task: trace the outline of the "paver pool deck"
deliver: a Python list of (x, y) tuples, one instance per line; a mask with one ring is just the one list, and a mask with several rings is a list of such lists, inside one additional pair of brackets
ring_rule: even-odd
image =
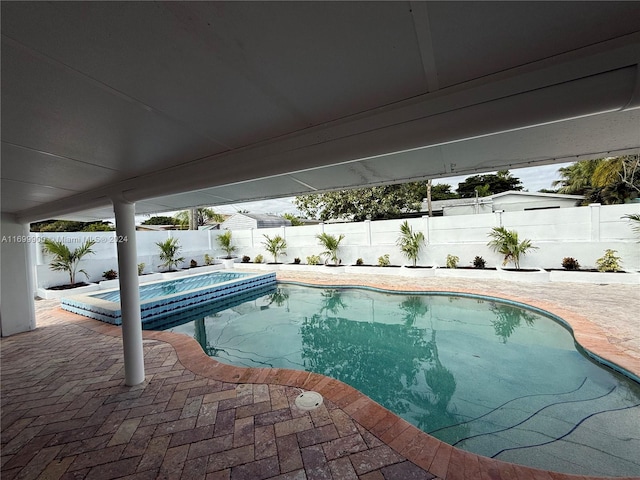
[[(125, 387), (120, 328), (61, 310), (57, 301), (36, 301), (37, 330), (1, 339), (2, 374), (1, 479), (154, 479), (326, 479), (401, 480), (424, 479), (584, 479), (588, 477), (542, 471), (490, 459), (459, 450), (430, 437), (345, 384), (318, 374), (280, 369), (248, 369), (224, 365), (206, 356), (194, 339), (169, 332), (144, 332), (146, 379), (142, 385)], [(526, 303), (554, 313), (571, 324), (577, 341), (584, 347), (640, 376), (640, 290), (637, 286), (619, 285), (509, 283), (483, 280), (332, 275), (288, 271), (278, 273), (278, 279), (324, 285), (365, 285), (393, 290), (444, 291), (485, 294)], [(302, 389), (319, 391), (326, 399), (322, 407), (312, 412), (299, 411), (292, 402)]]

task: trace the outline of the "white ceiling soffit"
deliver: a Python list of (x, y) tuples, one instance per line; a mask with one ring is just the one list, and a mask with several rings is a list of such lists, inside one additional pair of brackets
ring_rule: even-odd
[[(180, 194), (163, 196), (137, 202), (136, 211), (140, 214), (154, 214), (197, 206), (236, 204), (243, 201), (256, 201), (274, 198), (273, 192), (279, 192), (281, 197), (334, 190), (449, 176), (492, 171), (504, 168), (517, 168), (634, 153), (640, 153), (638, 143), (628, 143), (627, 139), (636, 137), (640, 129), (640, 108), (622, 112), (614, 112), (484, 136), (350, 162), (247, 181)], [(108, 207), (91, 212), (85, 212), (85, 219), (113, 218), (113, 210)], [(593, 135), (596, 130), (601, 135)]]
[(55, 217), (111, 217), (110, 196), (119, 194), (136, 203), (137, 213), (167, 211), (198, 205), (218, 205), (305, 193), (562, 161), (640, 148), (640, 125), (636, 108), (640, 103), (640, 2), (165, 2), (2, 2), (2, 210), (26, 221)]

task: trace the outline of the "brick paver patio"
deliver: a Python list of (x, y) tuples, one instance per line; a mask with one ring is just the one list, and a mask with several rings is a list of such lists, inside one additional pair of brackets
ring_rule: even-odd
[[(146, 382), (134, 387), (125, 387), (119, 328), (60, 310), (53, 302), (38, 302), (38, 329), (2, 339), (2, 479), (177, 479), (348, 479), (378, 480), (447, 479), (552, 479), (587, 478), (536, 470), (485, 458), (453, 448), (430, 437), (341, 382), (316, 374), (278, 369), (246, 369), (223, 365), (206, 356), (193, 338), (165, 332), (144, 332)], [(575, 303), (575, 295), (590, 295), (593, 304), (596, 286), (554, 285), (553, 295), (543, 286), (501, 286), (495, 295), (524, 300), (559, 314), (571, 323), (581, 344), (639, 374), (640, 350), (632, 326), (625, 330), (625, 318), (612, 311), (603, 326), (598, 324)], [(489, 288), (485, 283), (438, 281), (438, 287), (411, 279), (394, 280), (386, 287), (470, 291)], [(318, 410), (303, 412), (292, 403), (302, 389), (320, 391), (326, 400)], [(278, 277), (311, 282), (372, 284), (370, 280), (359, 278), (316, 278), (311, 275), (282, 275)], [(638, 310), (640, 300), (636, 289), (615, 286), (602, 301), (607, 304), (612, 295), (626, 296), (625, 307)], [(568, 300), (560, 306), (557, 301), (563, 291)]]

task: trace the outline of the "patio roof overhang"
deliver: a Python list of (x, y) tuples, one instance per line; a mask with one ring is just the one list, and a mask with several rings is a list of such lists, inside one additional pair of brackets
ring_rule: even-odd
[(136, 213), (152, 213), (203, 205), (218, 205), (329, 190), (581, 159), (640, 151), (640, 2), (277, 2), (255, 3), (233, 2), (2, 2), (2, 212), (25, 222), (51, 218), (101, 219), (113, 216), (112, 196), (136, 203)]

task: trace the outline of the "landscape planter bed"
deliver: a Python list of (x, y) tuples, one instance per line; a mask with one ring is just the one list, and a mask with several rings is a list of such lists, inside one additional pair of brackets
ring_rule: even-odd
[(625, 284), (640, 285), (640, 272), (600, 272), (596, 270), (565, 270), (549, 269), (550, 282), (557, 282), (591, 283), (598, 284)]
[(498, 279), (510, 281), (545, 283), (550, 281), (550, 276), (549, 272), (541, 268), (535, 269), (505, 269), (497, 266), (497, 273)]
[(497, 270), (496, 268), (478, 268), (468, 267), (446, 268), (439, 267), (434, 272), (436, 277), (455, 278), (463, 278), (494, 279), (498, 277)]
[(95, 283), (90, 283), (83, 286), (72, 288), (57, 289), (45, 288), (37, 288), (37, 293), (38, 297), (49, 300), (50, 299), (59, 299), (66, 296), (81, 294), (87, 293), (100, 290), (99, 284)]
[(374, 275), (383, 275), (385, 276), (400, 275), (401, 266), (387, 266), (385, 267), (370, 265), (371, 266), (363, 265), (358, 266), (354, 265), (350, 265), (345, 267), (345, 273), (357, 274)]

